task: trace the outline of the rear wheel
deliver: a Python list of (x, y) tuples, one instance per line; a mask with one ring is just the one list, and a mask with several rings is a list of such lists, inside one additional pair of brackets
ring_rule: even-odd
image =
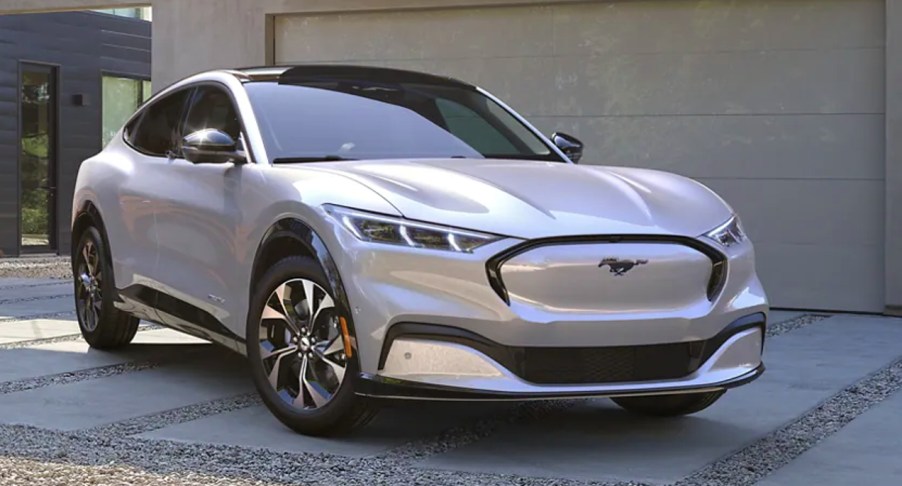
[(280, 421), (297, 432), (312, 435), (334, 435), (348, 431), (369, 422), (376, 410), (369, 401), (354, 394), (353, 376), (358, 368), (349, 345), (345, 340), (341, 316), (323, 273), (314, 260), (301, 257), (289, 257), (277, 262), (254, 286), (257, 290), (253, 296), (247, 329), (247, 353), (254, 383), (265, 404)]
[(81, 333), (86, 341), (94, 348), (109, 349), (120, 347), (129, 344), (135, 335), (139, 324), (138, 319), (116, 308), (113, 301), (115, 290), (112, 271), (106, 248), (100, 233), (95, 227), (88, 227), (83, 233), (72, 259), (73, 263), (76, 309)]
[(612, 399), (616, 404), (631, 412), (649, 416), (668, 417), (687, 415), (699, 412), (713, 405), (726, 391), (721, 390), (712, 392), (630, 397), (617, 397)]

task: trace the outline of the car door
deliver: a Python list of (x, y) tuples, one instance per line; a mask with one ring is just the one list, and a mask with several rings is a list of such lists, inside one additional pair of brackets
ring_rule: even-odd
[[(230, 346), (236, 333), (228, 329), (243, 329), (243, 317), (235, 315), (239, 299), (233, 298), (237, 288), (238, 251), (244, 243), (241, 232), (243, 215), (240, 203), (247, 177), (259, 177), (259, 173), (235, 163), (193, 163), (185, 159), (177, 146), (168, 161), (167, 184), (159, 188), (160, 201), (156, 206), (155, 216), (158, 244), (158, 272), (165, 274), (166, 290), (159, 298), (158, 307), (164, 323)], [(180, 132), (184, 136), (200, 130), (214, 128), (227, 133), (243, 147), (242, 126), (233, 100), (226, 87), (216, 84), (204, 84), (197, 87), (189, 102)]]
[(111, 156), (119, 158), (115, 165), (121, 169), (121, 179), (116, 185), (116, 191), (98, 195), (110, 199), (101, 203), (116, 279), (116, 284), (128, 310), (141, 318), (158, 321), (158, 317), (154, 310), (155, 300), (157, 249), (158, 245), (154, 220), (154, 207), (158, 200), (157, 188), (166, 184), (168, 156), (177, 140), (178, 128), (190, 94), (190, 90), (180, 90), (154, 101), (129, 122), (124, 129), (122, 150), (110, 151)]

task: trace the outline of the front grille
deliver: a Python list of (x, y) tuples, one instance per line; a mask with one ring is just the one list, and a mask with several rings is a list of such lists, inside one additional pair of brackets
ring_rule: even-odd
[(505, 263), (519, 255), (528, 251), (545, 246), (590, 243), (662, 243), (679, 244), (696, 250), (709, 258), (712, 265), (712, 271), (707, 283), (707, 296), (710, 301), (714, 301), (719, 295), (725, 284), (727, 272), (727, 257), (715, 248), (695, 238), (672, 235), (598, 235), (596, 236), (573, 236), (542, 238), (533, 240), (529, 240), (507, 249), (489, 259), (486, 263), (487, 276), (491, 287), (504, 302), (510, 305), (510, 295), (502, 277), (501, 268)]
[(696, 370), (699, 359), (693, 359), (693, 354), (697, 355), (698, 343), (675, 343), (657, 345), (584, 348), (539, 348), (531, 347), (523, 348), (523, 359), (520, 364), (517, 374), (526, 381), (541, 384), (576, 384), (630, 382), (675, 379), (683, 377)]

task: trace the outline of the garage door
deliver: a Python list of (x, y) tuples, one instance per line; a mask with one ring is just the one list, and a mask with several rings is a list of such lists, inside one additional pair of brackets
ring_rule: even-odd
[(884, 38), (884, 2), (863, 0), (779, 0), (748, 2), (659, 0), (655, 1), (572, 3), (542, 6), (496, 7), (279, 16), (274, 22), (276, 63), (333, 61), (399, 67), (447, 74), (479, 84), (502, 97), (546, 132), (561, 130), (574, 133), (588, 143), (584, 162), (656, 168), (691, 176), (719, 191), (741, 214), (758, 251), (760, 273), (775, 306), (862, 311), (883, 311)]

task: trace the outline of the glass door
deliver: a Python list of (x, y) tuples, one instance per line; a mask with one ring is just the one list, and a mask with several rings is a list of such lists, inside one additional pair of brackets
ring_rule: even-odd
[(22, 63), (20, 67), (19, 119), (20, 229), (22, 252), (56, 252), (56, 247), (56, 130), (56, 71), (54, 67), (36, 64)]

